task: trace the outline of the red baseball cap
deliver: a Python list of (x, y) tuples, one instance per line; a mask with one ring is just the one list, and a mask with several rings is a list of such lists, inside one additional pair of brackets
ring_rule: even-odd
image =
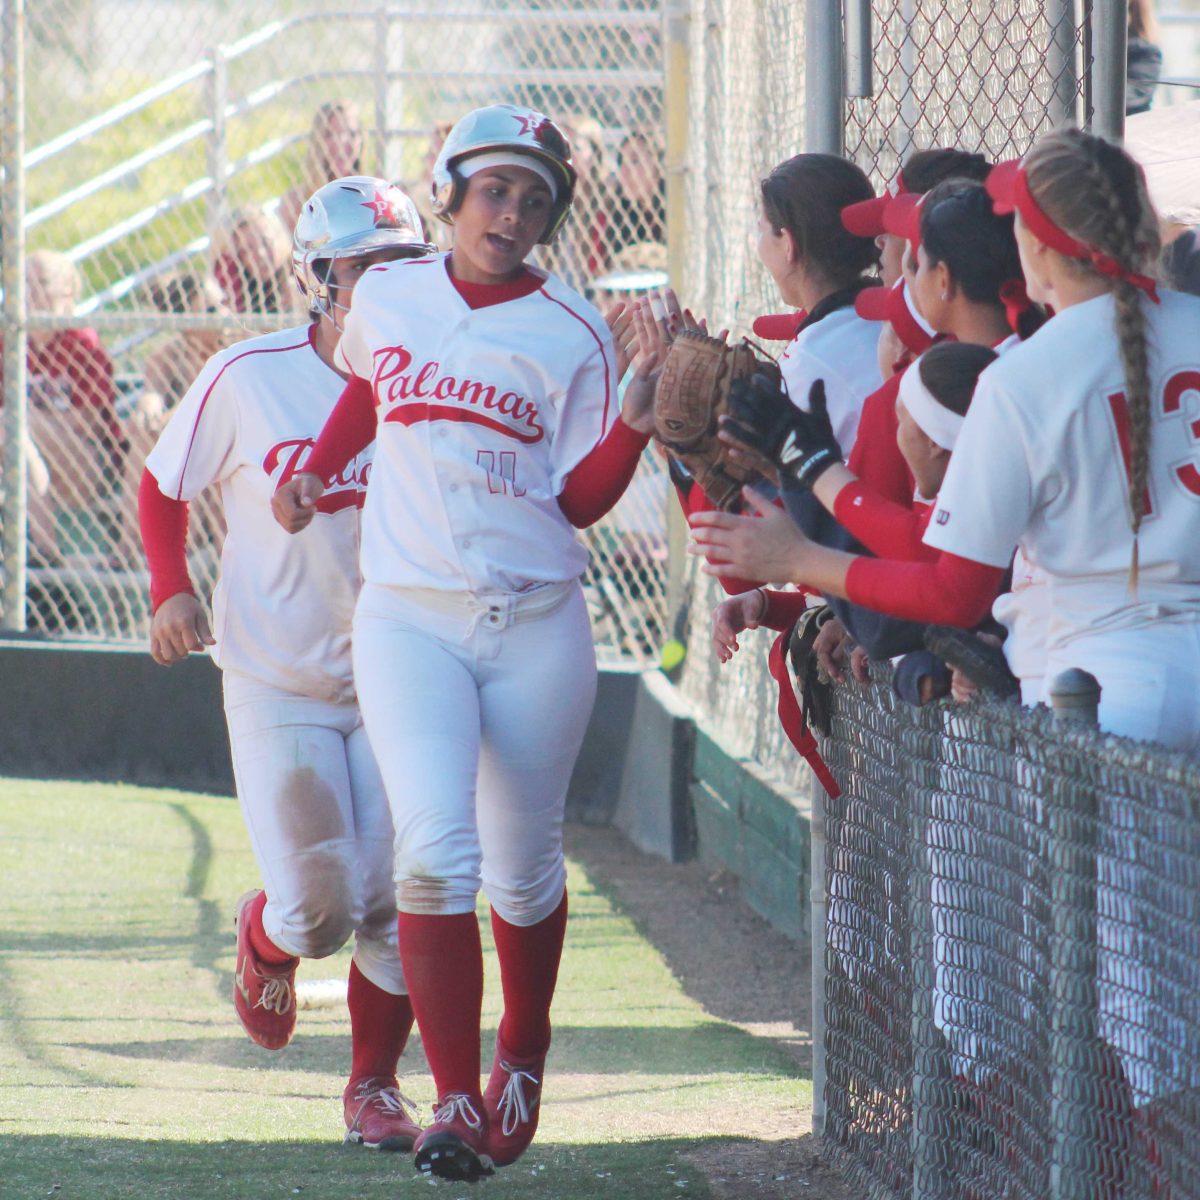
[(886, 232), (884, 217), (889, 204), (897, 196), (907, 193), (902, 170), (894, 182), (890, 185), (883, 195), (849, 205), (841, 210), (842, 225), (851, 233), (863, 237), (877, 237)]
[(791, 341), (798, 331), (799, 327), (808, 315), (804, 309), (793, 312), (761, 315), (754, 320), (752, 328), (755, 336), (768, 341)]
[(906, 282), (902, 279), (890, 288), (875, 287), (866, 288), (857, 294), (854, 306), (857, 314), (867, 320), (888, 321), (905, 347), (914, 354), (920, 355), (934, 343), (936, 333), (917, 312), (908, 293)]
[(916, 246), (920, 241), (920, 210), (924, 195), (906, 192), (893, 198), (884, 211), (883, 220), (885, 232), (904, 238)]

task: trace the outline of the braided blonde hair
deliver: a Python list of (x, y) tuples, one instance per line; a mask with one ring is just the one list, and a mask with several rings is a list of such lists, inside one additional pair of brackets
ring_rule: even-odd
[[(1150, 200), (1141, 168), (1118, 146), (1076, 129), (1063, 129), (1043, 136), (1022, 159), (1030, 190), (1047, 217), (1072, 236), (1110, 257), (1125, 271), (1148, 275), (1154, 272), (1161, 246), (1158, 220)], [(1151, 430), (1151, 405), (1146, 310), (1142, 292), (1126, 279), (1102, 275), (1091, 260), (1065, 259), (1073, 271), (1105, 280), (1113, 295), (1119, 352), (1125, 378), (1125, 395), (1129, 416), (1128, 502), (1133, 540), (1130, 574), (1130, 591), (1136, 590), (1138, 573), (1138, 533), (1145, 513)]]

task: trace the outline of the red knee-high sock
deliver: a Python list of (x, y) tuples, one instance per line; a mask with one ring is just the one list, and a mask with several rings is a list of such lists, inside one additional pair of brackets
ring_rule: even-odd
[(477, 1098), (480, 1094), (480, 1027), (483, 985), (483, 968), (479, 926), (475, 914), (420, 915), (400, 913), (398, 918), (399, 946), (405, 977), (427, 1059), (434, 1078), (439, 1099), (453, 1093), (465, 1093)]
[(566, 892), (552, 915), (534, 925), (523, 927), (508, 923), (492, 908), (491, 923), (500, 966), (504, 1003), (500, 1034), (505, 1047), (516, 1057), (535, 1057), (545, 1052), (550, 1042), (551, 1032), (549, 1016), (564, 940), (568, 908)]
[(397, 1066), (413, 1024), (413, 1009), (408, 995), (392, 995), (371, 982), (352, 960), (350, 967), (347, 998), (351, 1022), (352, 1060), (350, 1077), (352, 1081), (370, 1077), (395, 1077)]
[(265, 891), (260, 891), (250, 903), (251, 911), (249, 926), (249, 939), (252, 947), (259, 960), (270, 965), (281, 965), (297, 961), (295, 957), (275, 945), (265, 932), (262, 915), (267, 899)]

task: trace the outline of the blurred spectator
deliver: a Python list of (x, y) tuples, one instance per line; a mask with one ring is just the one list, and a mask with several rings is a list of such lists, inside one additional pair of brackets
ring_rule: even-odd
[(639, 242), (666, 242), (666, 212), (665, 183), (662, 168), (662, 152), (658, 141), (649, 131), (634, 129), (629, 132), (621, 145), (619, 163), (616, 175), (616, 194), (609, 206), (606, 240), (610, 254), (615, 254), (628, 245)]
[(453, 121), (439, 120), (433, 126), (428, 146), (423, 157), (421, 175), (414, 185), (406, 189), (416, 205), (421, 217), (425, 239), (440, 250), (448, 250), (452, 244), (451, 227), (435, 217), (432, 210), (433, 168), (445, 140), (453, 126)]
[(278, 216), (284, 231), (293, 229), (302, 207), (313, 192), (326, 183), (346, 176), (362, 174), (362, 154), (364, 138), (359, 107), (352, 101), (344, 97), (322, 103), (314, 113), (305, 157), (302, 182), (288, 190), (281, 200)]
[(291, 278), (290, 242), (281, 225), (258, 205), (247, 205), (235, 211), (228, 223), (215, 234), (212, 242), (213, 274), (230, 308), (237, 312), (286, 312), (297, 307), (297, 298)]
[[(230, 334), (227, 328), (212, 327), (184, 330), (174, 334), (148, 355), (143, 370), (147, 390), (160, 398), (162, 408), (169, 411), (178, 403), (208, 358), (230, 343)], [(229, 309), (215, 280), (208, 276), (191, 272), (181, 272), (154, 283), (149, 290), (149, 297), (155, 308), (164, 313), (179, 315), (228, 315)]]
[[(29, 458), (29, 520), (32, 563), (56, 562), (79, 555), (107, 557), (113, 543), (110, 517), (127, 447), (116, 412), (112, 362), (93, 328), (29, 331), (27, 358)], [(27, 296), (30, 315), (73, 316), (82, 288), (82, 279), (71, 260), (59, 252), (41, 249), (30, 254), (27, 261)]]
[(610, 266), (605, 233), (609, 223), (606, 201), (602, 128), (593, 117), (574, 117), (560, 123), (570, 145), (573, 165), (578, 174), (572, 214), (552, 247), (540, 257), (540, 263), (557, 274), (576, 290), (585, 294), (594, 279)]
[(1157, 42), (1157, 29), (1152, 0), (1128, 0), (1128, 30), (1126, 116), (1142, 113), (1150, 109), (1162, 69), (1163, 53)]

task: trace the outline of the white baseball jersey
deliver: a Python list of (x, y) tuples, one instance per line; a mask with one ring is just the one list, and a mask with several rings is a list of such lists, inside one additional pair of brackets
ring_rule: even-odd
[(364, 511), (362, 567), (365, 580), (394, 587), (473, 592), (519, 592), (539, 584), (577, 579), (587, 564), (587, 554), (556, 502), (568, 473), (600, 440), (618, 411), (615, 357), (610, 334), (597, 310), (550, 275), (536, 292), (473, 311), (451, 283), (445, 256), (385, 263), (366, 272), (359, 282), (337, 355), (346, 368), (372, 384), (378, 421), (374, 476)]
[(924, 540), (938, 548), (993, 566), (1006, 566), (1018, 542), (1031, 566), (1045, 570), (1051, 611), (1047, 645), (1051, 651), (1085, 634), (1146, 625), (1174, 614), (1200, 613), (1200, 310), (1200, 299), (1164, 291), (1159, 306), (1145, 301), (1151, 384), (1151, 440), (1147, 495), (1149, 506), (1139, 537), (1140, 579), (1135, 597), (1126, 590), (1132, 543), (1128, 506), (1128, 418), (1111, 295), (1069, 307), (982, 373)]
[(877, 350), (881, 323), (861, 318), (851, 305), (834, 311), (797, 334), (780, 358), (779, 363), (788, 394), (797, 406), (807, 410), (810, 389), (817, 379), (824, 379), (828, 415), (839, 444), (847, 455), (854, 442), (864, 400), (882, 385)]
[(317, 356), (308, 327), (297, 327), (240, 342), (211, 358), (177, 407), (146, 462), (164, 495), (187, 502), (213, 483), (219, 483), (228, 532), (223, 547), (220, 579), (213, 598), (215, 648), (212, 655), (217, 664), (298, 694), (325, 700), (354, 699), (349, 632), (359, 586), (359, 521), (370, 465), (369, 451), (350, 462), (318, 502), (316, 518), (302, 536), (290, 536), (274, 520), (269, 502), (279, 483), (300, 470), (346, 382)]

